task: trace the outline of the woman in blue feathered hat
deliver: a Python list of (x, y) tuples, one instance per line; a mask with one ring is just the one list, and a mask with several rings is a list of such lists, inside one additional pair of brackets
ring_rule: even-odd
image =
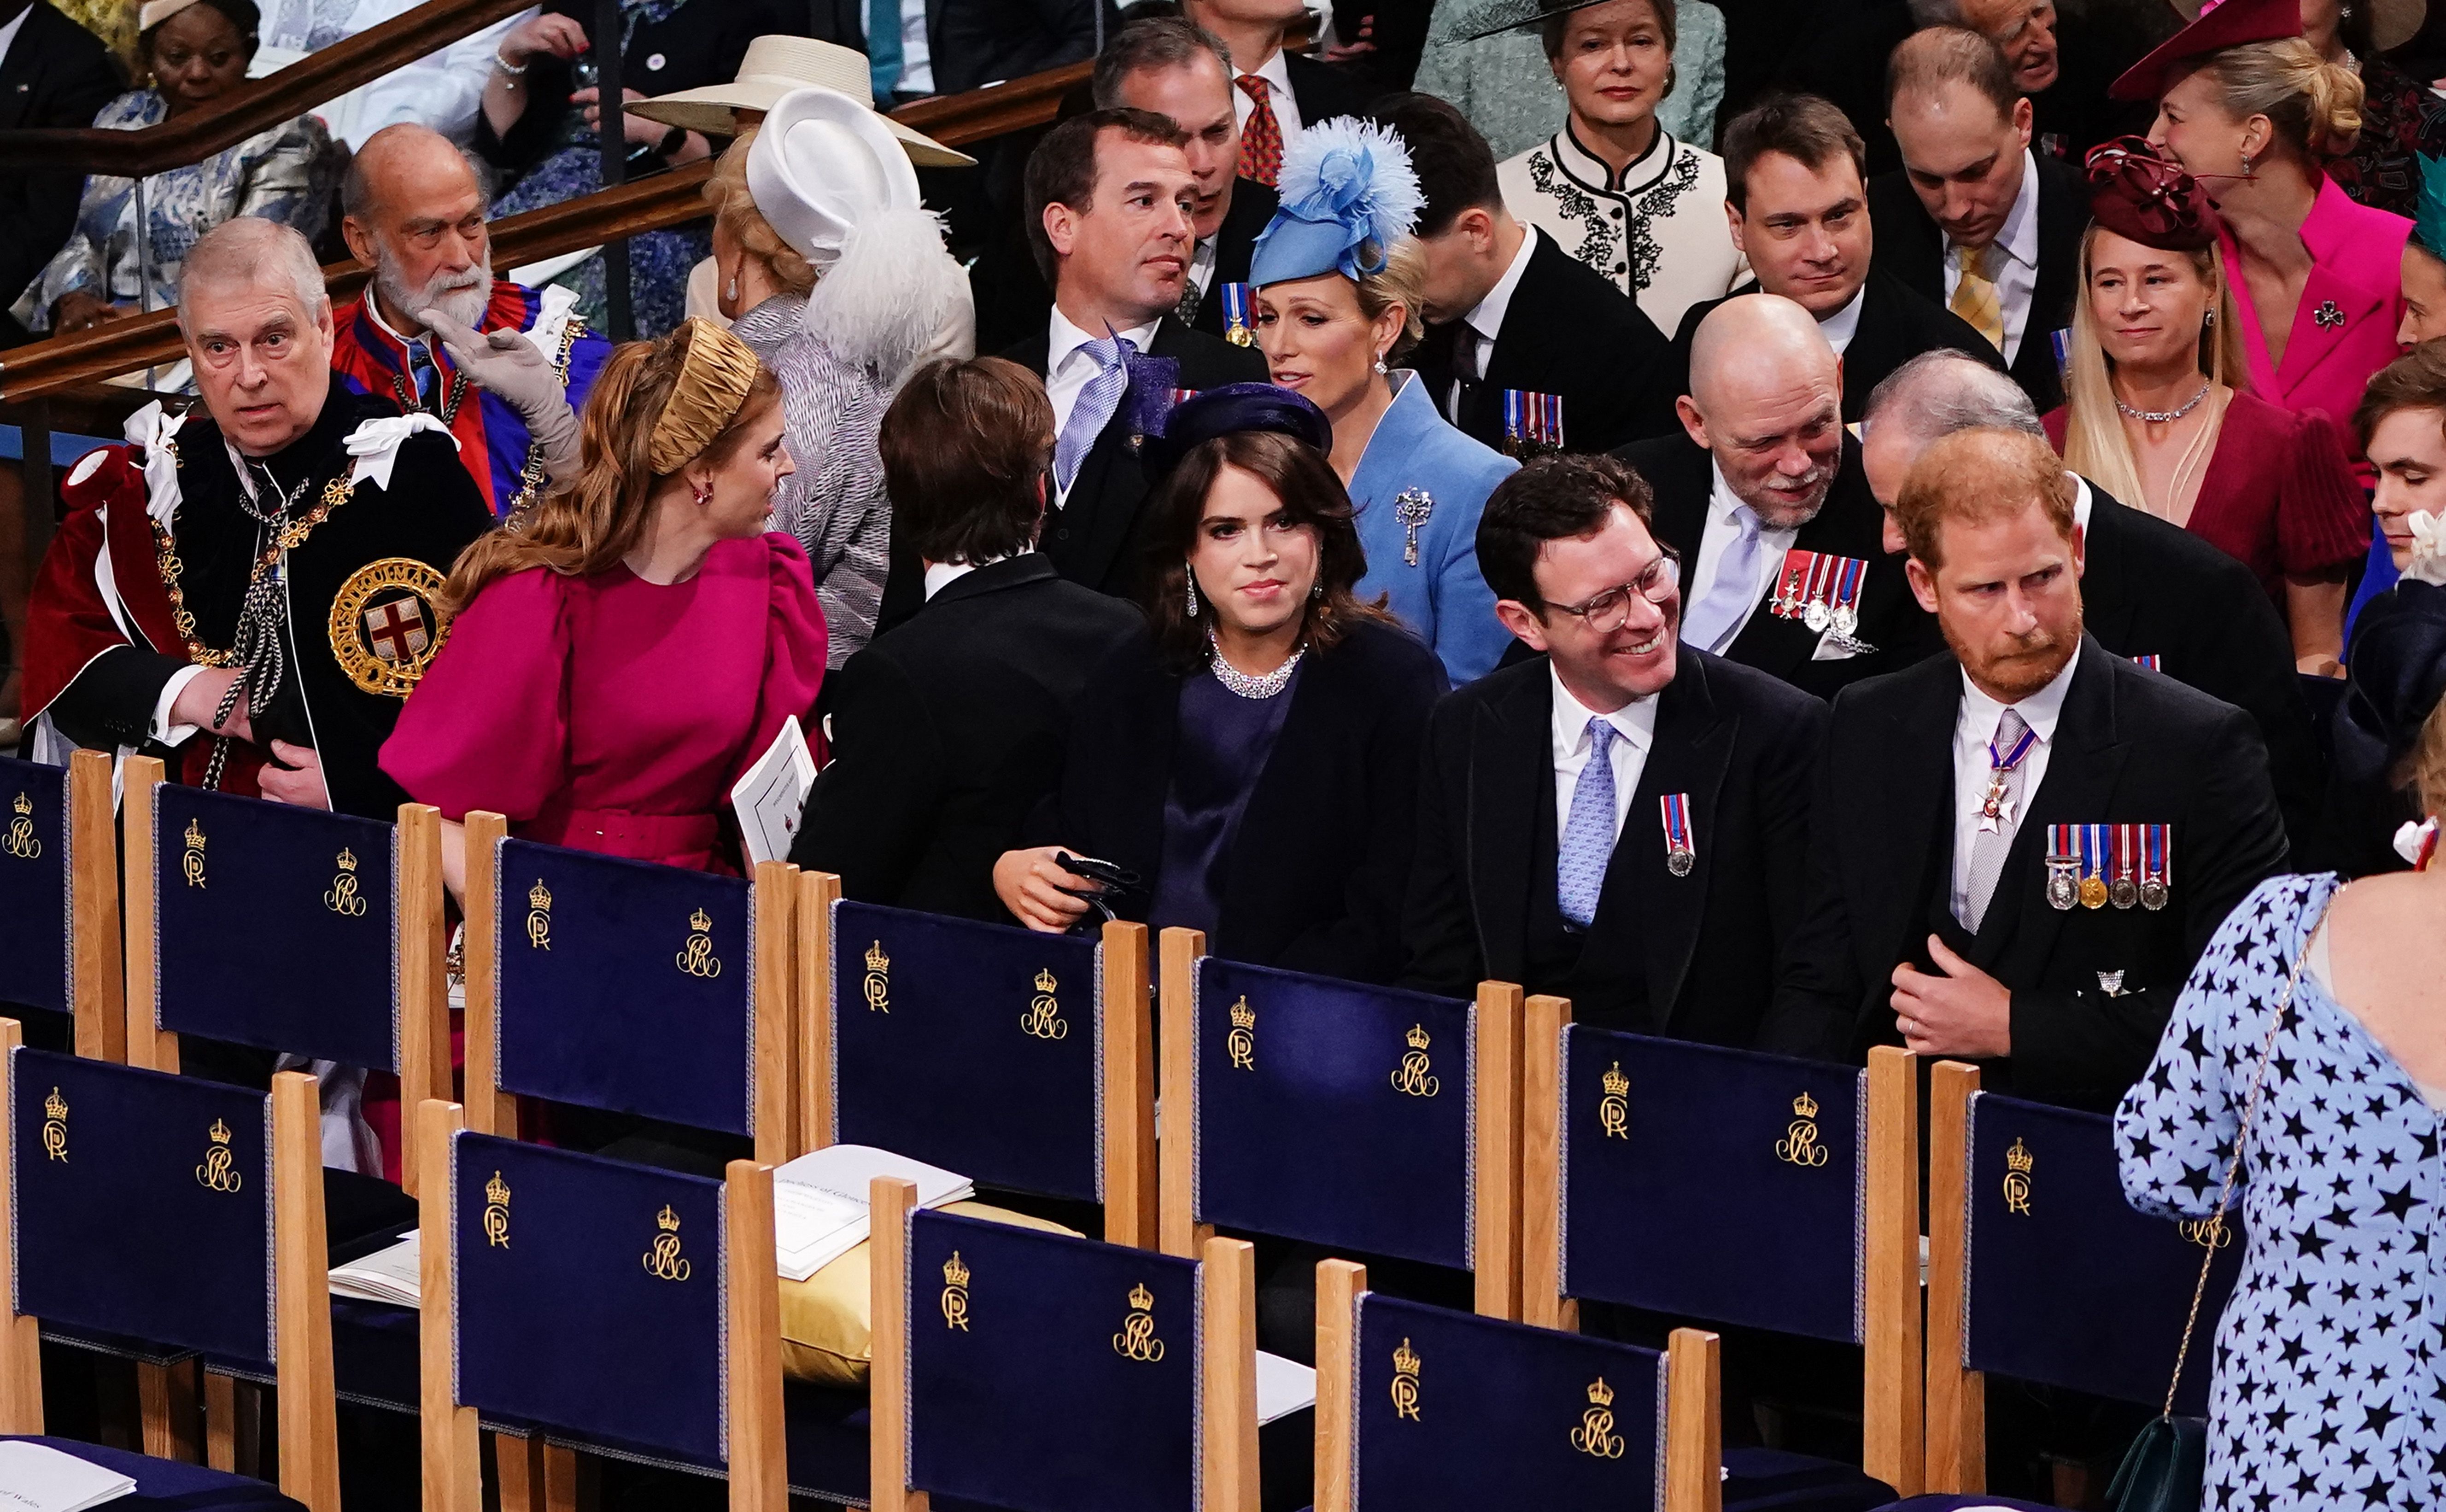
[(1517, 464), (1447, 424), (1413, 372), (1387, 369), (1421, 335), (1414, 249), (1406, 245), (1422, 198), (1405, 149), (1394, 133), (1347, 117), (1309, 126), (1287, 151), (1280, 180), (1281, 207), (1255, 245), (1251, 267), (1257, 336), (1277, 384), (1299, 392), (1322, 408), (1333, 426), (1331, 463), (1348, 488), (1368, 566), (1360, 593), (1388, 595), (1391, 609), (1436, 650), (1456, 684), (1491, 672), (1510, 643), (1476, 561), (1476, 531), (1487, 495)]

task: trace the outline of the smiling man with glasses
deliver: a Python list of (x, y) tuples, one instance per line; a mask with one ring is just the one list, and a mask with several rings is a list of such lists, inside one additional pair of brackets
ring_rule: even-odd
[(1797, 923), (1812, 758), (1827, 716), (1817, 698), (1679, 641), (1681, 560), (1651, 532), (1652, 493), (1636, 469), (1610, 456), (1538, 458), (1496, 487), (1477, 533), (1479, 562), (1504, 625), (1534, 655), (1449, 695), (1432, 717), (1421, 797), (1421, 833), (1405, 915), (1409, 985), (1460, 997), (1490, 977), (1571, 999), (1580, 1022), (1729, 1045), (1751, 1044), (1773, 990), (1777, 944)]

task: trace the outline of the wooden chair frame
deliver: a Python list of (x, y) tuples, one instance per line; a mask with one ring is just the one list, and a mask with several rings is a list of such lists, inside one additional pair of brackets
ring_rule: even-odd
[[(1869, 1055), (1869, 1129), (1866, 1153), (1863, 1469), (1906, 1498), (1922, 1493), (1924, 1472), (1922, 1312), (1918, 1244), (1920, 1230), (1916, 1057), (1897, 1047), (1873, 1047)], [(1565, 1114), (1559, 1050), (1562, 1031), (1571, 1021), (1571, 1003), (1557, 997), (1529, 998), (1523, 1056), (1523, 1269), (1527, 1322), (1575, 1330), (1577, 1306), (1561, 1289), (1562, 1127)]]
[[(781, 861), (758, 863), (753, 880), (755, 926), (752, 945), (757, 1006), (754, 1046), (755, 1160), (775, 1167), (788, 1159), (793, 1151), (789, 1055), (796, 1013), (793, 984), (793, 913), (797, 901), (796, 868)], [(498, 842), (507, 835), (507, 820), (498, 813), (472, 810), (465, 817), (465, 907), (463, 1041), (466, 1128), (506, 1139), (518, 1137), (517, 1097), (499, 1087), (496, 939), (491, 925), (498, 901), (493, 859)], [(446, 1060), (443, 1079), (431, 1097), (449, 1100)]]
[[(275, 1292), (274, 1335), (281, 1492), (316, 1512), (339, 1512), (339, 1478), (327, 1235), (322, 1189), (319, 1091), (316, 1078), (304, 1072), (283, 1072), (272, 1078)], [(0, 1316), (0, 1432), (39, 1435), (43, 1430), (39, 1320), (11, 1312)], [(15, 1148), (0, 1138), (0, 1234), (13, 1230)], [(0, 1240), (0, 1309), (15, 1295), (14, 1248)], [(22, 1045), (22, 1026), (14, 1019), (0, 1019), (0, 1058)], [(173, 1385), (165, 1381), (139, 1391), (166, 1408)], [(156, 1453), (156, 1413), (147, 1411), (146, 1453)], [(214, 1468), (230, 1468), (215, 1445)], [(216, 1438), (226, 1433), (226, 1417), (215, 1424)]]
[[(1520, 1216), (1523, 1167), (1520, 1135), (1522, 989), (1492, 980), (1478, 986), (1473, 1070), (1475, 1092), (1473, 1232), (1475, 1307), (1481, 1315), (1516, 1320), (1521, 1316)], [(1186, 1113), (1196, 1106), (1193, 1013), (1196, 961), (1206, 954), (1204, 933), (1176, 926), (1161, 935), (1161, 1083), (1163, 1103), (1177, 1111), (1159, 1150), (1161, 1180), (1161, 1249), (1183, 1258), (1197, 1254), (1214, 1230), (1195, 1219), (1195, 1121)]]
[[(1101, 927), (1102, 1096), (1103, 1241), (1149, 1250), (1157, 1246), (1157, 1192), (1153, 1028), (1147, 930), (1143, 924), (1110, 920)], [(802, 871), (798, 877), (796, 961), (798, 1031), (794, 1045), (796, 1139), (790, 1153), (802, 1153), (833, 1144), (835, 1055), (832, 1012), (835, 946), (832, 905), (842, 898), (837, 875)]]
[[(1350, 1469), (1355, 1441), (1354, 1387), (1359, 1374), (1357, 1316), (1360, 1298), (1367, 1289), (1364, 1266), (1329, 1259), (1318, 1264), (1316, 1282), (1315, 1512), (1355, 1512)], [(1665, 1512), (1720, 1512), (1722, 1506), (1720, 1338), (1716, 1333), (1679, 1327), (1669, 1334)]]
[[(1260, 1484), (1255, 1372), (1255, 1274), (1253, 1247), (1245, 1241), (1211, 1237), (1204, 1241), (1199, 1364), (1202, 1411), (1197, 1450), (1202, 1506), (1213, 1512), (1258, 1512)], [(871, 1507), (874, 1512), (929, 1512), (930, 1494), (907, 1487), (909, 1381), (908, 1217), (916, 1204), (916, 1186), (902, 1178), (877, 1177), (871, 1183)]]
[(1985, 1397), (1984, 1373), (1963, 1366), (1968, 1236), (1963, 1195), (1967, 1185), (1969, 1107), (1982, 1076), (1976, 1066), (1942, 1060), (1932, 1067), (1929, 1112), (1928, 1331), (1925, 1369), (1927, 1413), (1925, 1487), (1932, 1494), (1976, 1494), (1985, 1491)]
[[(726, 1364), (728, 1503), (733, 1512), (787, 1512), (788, 1489), (771, 1166), (740, 1159), (725, 1170)], [(450, 1137), (468, 1125), (463, 1107), (431, 1099), (418, 1109), (425, 1198), (421, 1201), (420, 1413), (424, 1512), (482, 1512), (478, 1409), (456, 1401), (454, 1388), (455, 1280), (449, 1264), (455, 1210), (450, 1183)], [(536, 1437), (522, 1439), (496, 1434), (499, 1503), (503, 1508), (574, 1506), (574, 1455)]]
[[(452, 1082), (440, 811), (408, 802), (398, 809), (399, 862), (394, 887), (401, 1057), (398, 1070), (404, 1108), (412, 1108), (426, 1097), (450, 1095)], [(122, 1054), (103, 1056), (175, 1074), (180, 1066), (178, 1034), (156, 1025), (156, 999), (160, 969), (156, 928), (156, 798), (166, 773), (159, 758), (133, 756), (126, 759), (122, 776), (126, 864), (125, 990), (120, 1042)], [(419, 1164), (415, 1158), (415, 1120), (403, 1116), (402, 1175), (408, 1194), (417, 1192)], [(80, 1033), (80, 1055), (87, 1052)]]

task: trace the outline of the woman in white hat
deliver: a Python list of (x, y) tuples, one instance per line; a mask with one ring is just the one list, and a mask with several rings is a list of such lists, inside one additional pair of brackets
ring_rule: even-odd
[(781, 382), (788, 445), (802, 466), (775, 495), (775, 524), (805, 546), (831, 636), (831, 664), (837, 666), (872, 636), (887, 569), (891, 515), (875, 438), (899, 381), (924, 359), (972, 356), (974, 318), (965, 274), (944, 247), (938, 221), (923, 208), (909, 151), (890, 123), (851, 94), (828, 88), (800, 88), (783, 96), (724, 153), (704, 193), (714, 210), (713, 260), (720, 312)]
[[(30, 331), (68, 334), (141, 310), (173, 306), (186, 249), (210, 228), (241, 215), (280, 221), (311, 237), (320, 232), (339, 163), (322, 121), (305, 114), (195, 163), (150, 177), (145, 181), (146, 224), (139, 236), (134, 179), (97, 174), (87, 178), (70, 238), (28, 289), (0, 292), (15, 299), (11, 313)], [(96, 128), (137, 130), (178, 119), (241, 85), (255, 50), (260, 13), (252, 0), (148, 0), (138, 12), (137, 67), (147, 84), (113, 99), (95, 118)]]

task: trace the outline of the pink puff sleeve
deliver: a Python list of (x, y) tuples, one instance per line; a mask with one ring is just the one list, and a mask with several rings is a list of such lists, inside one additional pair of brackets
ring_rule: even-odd
[(455, 822), (472, 809), (501, 812), (515, 824), (531, 818), (569, 782), (568, 680), (570, 644), (565, 610), (568, 579), (538, 567), (496, 579), (454, 620), (448, 640), (407, 700), (380, 756), (380, 766), (417, 801), (432, 805)]
[(2288, 575), (2306, 578), (2361, 560), (2368, 551), (2372, 523), (2370, 503), (2356, 477), (2343, 429), (2324, 410), (2313, 408), (2294, 413), (2287, 462), (2280, 486), (2277, 520), (2279, 568)]
[(787, 718), (799, 717), (818, 767), (827, 758), (821, 731), (812, 713), (826, 668), (829, 632), (801, 544), (789, 534), (776, 532), (762, 536), (769, 551), (770, 609), (765, 667), (760, 689), (752, 740), (742, 768), (764, 753)]

